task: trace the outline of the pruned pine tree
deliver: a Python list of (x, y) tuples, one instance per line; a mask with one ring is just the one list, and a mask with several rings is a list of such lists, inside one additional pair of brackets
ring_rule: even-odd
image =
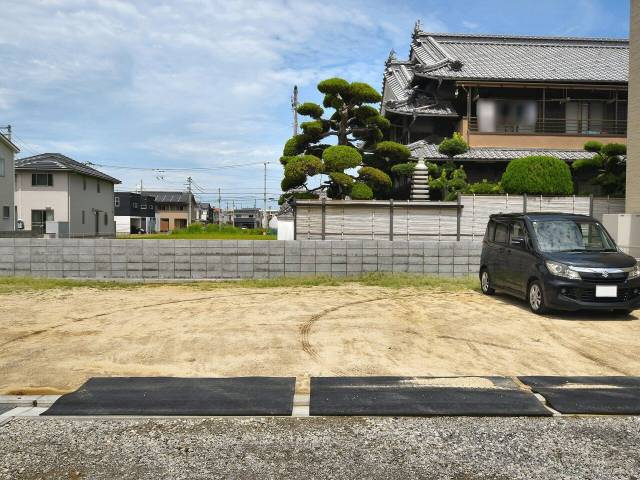
[[(358, 82), (350, 83), (340, 78), (331, 78), (320, 82), (317, 87), (324, 97), (322, 106), (309, 102), (303, 103), (297, 107), (298, 114), (311, 118), (301, 124), (302, 132), (286, 141), (280, 161), (284, 167), (284, 176), (280, 186), (284, 193), (281, 202), (292, 198), (317, 198), (320, 191), (325, 189), (329, 198), (338, 199), (380, 199), (389, 198), (392, 190), (391, 166), (408, 161), (410, 153), (406, 147), (395, 142), (382, 141), (391, 123), (371, 105), (381, 102), (381, 95), (369, 84)], [(309, 179), (320, 174), (326, 175), (327, 180), (312, 189), (308, 187)]]

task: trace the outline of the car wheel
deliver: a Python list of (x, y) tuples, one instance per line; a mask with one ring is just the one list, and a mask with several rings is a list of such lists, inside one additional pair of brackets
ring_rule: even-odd
[(545, 301), (543, 290), (540, 282), (536, 280), (532, 282), (529, 286), (527, 297), (530, 308), (534, 313), (538, 314), (542, 314), (548, 311), (546, 306)]
[(495, 289), (492, 286), (491, 279), (488, 271), (485, 267), (480, 273), (480, 277), (481, 289), (484, 294), (488, 295), (492, 295), (495, 293)]

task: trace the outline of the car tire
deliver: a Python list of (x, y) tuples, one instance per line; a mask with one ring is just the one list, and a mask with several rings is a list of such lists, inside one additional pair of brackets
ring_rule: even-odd
[(481, 290), (483, 294), (488, 295), (492, 295), (495, 293), (495, 289), (492, 286), (491, 278), (488, 269), (483, 268), (480, 273), (480, 278)]
[(541, 284), (538, 280), (534, 280), (536, 281), (531, 282), (527, 291), (527, 301), (532, 312), (538, 314), (542, 314), (547, 313), (548, 309), (546, 305), (546, 301), (544, 296), (544, 292)]

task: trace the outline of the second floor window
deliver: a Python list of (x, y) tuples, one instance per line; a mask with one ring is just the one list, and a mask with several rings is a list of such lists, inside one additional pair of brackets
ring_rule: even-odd
[(120, 205), (120, 198), (118, 197), (114, 197), (114, 203), (115, 207), (119, 207)]
[(97, 193), (100, 193), (101, 191), (101, 185), (99, 181), (97, 181)]
[(86, 177), (83, 177), (83, 190), (86, 190), (87, 186), (87, 181)]
[(4, 177), (5, 175), (5, 159), (0, 157), (0, 177)]
[(43, 173), (32, 173), (32, 186), (53, 186), (53, 174)]

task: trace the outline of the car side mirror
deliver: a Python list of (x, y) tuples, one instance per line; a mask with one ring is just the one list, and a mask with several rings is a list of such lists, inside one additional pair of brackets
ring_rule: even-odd
[(511, 245), (514, 246), (521, 247), (525, 247), (526, 243), (524, 238), (522, 237), (516, 237), (511, 239)]

